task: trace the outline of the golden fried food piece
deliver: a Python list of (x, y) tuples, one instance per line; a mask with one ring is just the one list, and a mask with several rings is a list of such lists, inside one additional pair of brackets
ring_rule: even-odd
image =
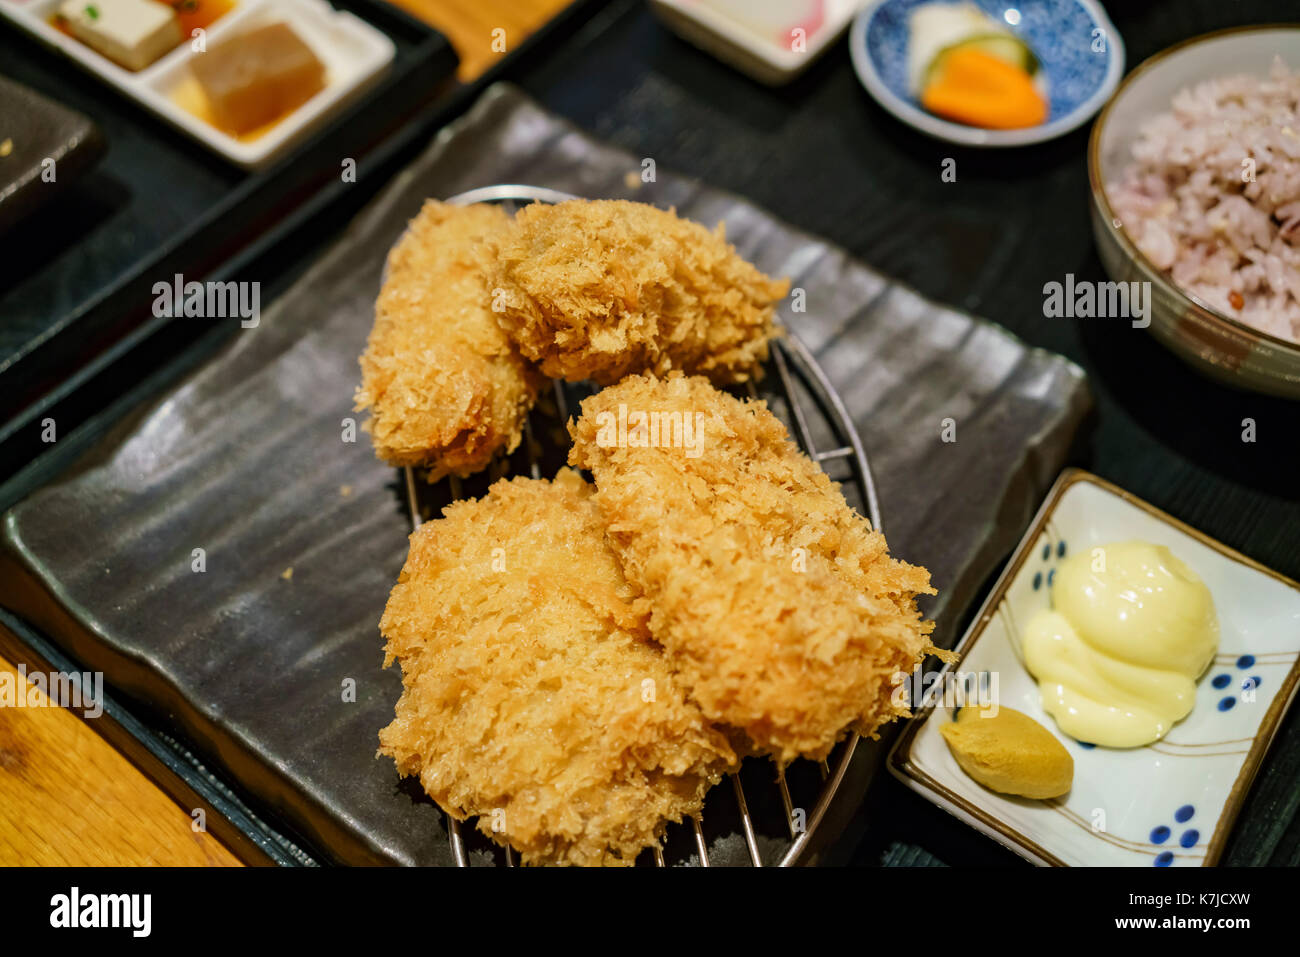
[(837, 486), (791, 442), (784, 427), (760, 401), (742, 401), (714, 389), (704, 378), (676, 375), (663, 378), (632, 376), (582, 402), (582, 417), (569, 425), (574, 441), (569, 462), (592, 470), (610, 542), (628, 579), (652, 602), (651, 630), (707, 718), (743, 731), (756, 749), (786, 763), (800, 756), (822, 760), (848, 728), (870, 736), (883, 724), (907, 712), (904, 704), (891, 701), (894, 674), (910, 671), (930, 649), (931, 623), (920, 620), (915, 596), (931, 592), (928, 571), (890, 558), (885, 538), (847, 504)]
[(543, 380), (520, 356), (491, 313), (486, 278), (493, 256), (488, 239), (508, 227), (510, 219), (499, 207), (488, 205), (457, 207), (429, 200), (389, 254), (386, 275), (376, 306), (375, 323), (360, 361), (363, 380), (356, 394), (356, 411), (370, 410), (366, 425), (379, 458), (393, 465), (429, 467), (431, 481), (450, 473), (464, 477), (485, 467), (499, 449), (513, 450), (520, 441), (523, 424)]
[(554, 482), (519, 478), (496, 482), (483, 500), (457, 502), (412, 534), (407, 561), (382, 618), (387, 660), (400, 659), (404, 688), (393, 723), (380, 732), (381, 752), (394, 758), (401, 775), (415, 775), (439, 806), (461, 820), (478, 814), (480, 831), (517, 849), (525, 863), (592, 865), (629, 863), (656, 840), (664, 822), (700, 813), (705, 792), (737, 761), (723, 734), (708, 725), (647, 635), (645, 603), (635, 603), (604, 538), (604, 529), (589, 486), (575, 473), (564, 469)]
[(722, 384), (760, 376), (768, 341), (774, 335), (773, 306), (787, 294), (789, 282), (772, 280), (741, 258), (726, 241), (721, 224), (715, 232), (652, 206), (633, 202), (575, 200), (552, 205), (534, 204), (517, 213), (513, 226), (500, 237), (493, 282), (501, 323), (524, 354), (552, 378), (610, 384), (630, 372), (664, 373), (674, 368), (700, 374)]

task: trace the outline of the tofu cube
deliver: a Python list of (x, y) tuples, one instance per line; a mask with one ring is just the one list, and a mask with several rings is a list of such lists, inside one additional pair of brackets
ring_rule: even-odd
[(325, 86), (325, 67), (306, 43), (284, 22), (274, 22), (224, 39), (220, 44), (194, 57), (191, 67), (207, 99), (215, 123), (228, 132), (244, 134), (280, 119), (307, 101)]
[(184, 38), (176, 13), (170, 5), (154, 0), (64, 0), (57, 12), (71, 34), (83, 43), (127, 69), (137, 71), (146, 67), (180, 44)]

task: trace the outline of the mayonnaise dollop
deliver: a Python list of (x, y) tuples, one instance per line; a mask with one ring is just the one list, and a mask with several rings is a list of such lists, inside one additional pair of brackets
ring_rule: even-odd
[(1038, 682), (1043, 705), (1064, 733), (1084, 742), (1113, 747), (1138, 747), (1160, 739), (1189, 712), (1195, 702), (1196, 680), (1211, 663), (1218, 647), (1219, 629), (1213, 599), (1201, 579), (1165, 547), (1131, 540), (1072, 555), (1057, 568), (1052, 587), (1053, 609), (1035, 614), (1025, 629), (1021, 644), (1026, 666)]

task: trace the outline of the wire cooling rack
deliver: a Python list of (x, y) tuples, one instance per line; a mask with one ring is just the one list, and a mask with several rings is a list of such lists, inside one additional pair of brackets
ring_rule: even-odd
[[(660, 844), (643, 854), (637, 863), (648, 866), (713, 865), (791, 866), (807, 862), (814, 837), (843, 782), (860, 739), (852, 733), (823, 762), (797, 761), (783, 769), (766, 758), (748, 758), (728, 782), (709, 791), (701, 817), (668, 826)], [(878, 499), (862, 442), (842, 401), (806, 347), (788, 331), (774, 341), (764, 382), (748, 384), (747, 395), (763, 399), (786, 425), (805, 453), (839, 483), (849, 503), (881, 529)], [(451, 477), (431, 486), (418, 479), (414, 468), (405, 468), (405, 487), (413, 529), (452, 500), (484, 494), (492, 481), (511, 475), (550, 476), (564, 463), (569, 448), (565, 424), (580, 400), (593, 391), (593, 386), (555, 382), (550, 396), (540, 401), (526, 423), (524, 439), (515, 453), (491, 469), (464, 481)], [(457, 866), (516, 865), (515, 852), (486, 840), (476, 829), (444, 814), (452, 856)], [(504, 205), (510, 212), (529, 202), (553, 203), (576, 197), (553, 190), (523, 185), (496, 185), (463, 193), (447, 201), (459, 205), (487, 202)]]

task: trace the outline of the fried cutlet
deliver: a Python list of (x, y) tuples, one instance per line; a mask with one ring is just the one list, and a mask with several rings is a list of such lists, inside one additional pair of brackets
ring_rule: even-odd
[(771, 279), (736, 254), (720, 226), (714, 231), (649, 205), (625, 201), (572, 201), (551, 205), (535, 204), (522, 209), (499, 239), (493, 283), (499, 319), (524, 356), (553, 378), (609, 384), (632, 372), (662, 373), (675, 369), (702, 374), (721, 384), (759, 377), (774, 329), (774, 306), (788, 291), (788, 281)]
[(510, 452), (519, 444), (524, 421), (544, 379), (519, 356), (490, 309), (486, 276), (493, 257), (489, 239), (509, 226), (510, 217), (495, 205), (453, 206), (429, 200), (390, 253), (367, 347), (360, 359), (363, 380), (356, 394), (356, 410), (371, 412), (366, 425), (379, 458), (393, 465), (428, 467), (430, 481), (450, 473), (464, 477), (485, 467), (499, 448)]
[(653, 606), (650, 629), (707, 719), (744, 731), (755, 749), (786, 763), (798, 757), (822, 759), (848, 728), (871, 736), (882, 724), (907, 713), (905, 702), (893, 702), (894, 674), (909, 672), (932, 647), (915, 596), (934, 593), (926, 570), (891, 558), (884, 537), (846, 503), (837, 485), (793, 444), (781, 422), (759, 401), (743, 401), (716, 390), (704, 379), (676, 374), (664, 379), (635, 375), (583, 401), (581, 417), (569, 425), (574, 441), (569, 462), (592, 471), (609, 539), (626, 577)]
[(591, 865), (628, 863), (656, 841), (664, 822), (700, 813), (705, 793), (737, 760), (727, 741), (688, 700), (659, 648), (648, 639), (645, 602), (635, 602), (607, 545), (591, 487), (574, 472), (563, 469), (554, 482), (519, 478), (496, 482), (484, 499), (455, 502), (411, 535), (409, 556), (382, 618), (388, 664), (400, 660), (404, 688), (393, 722), (380, 733), (381, 752), (394, 758), (401, 775), (415, 775), (438, 805), (461, 821), (477, 815), (482, 832), (517, 849), (525, 863)]

